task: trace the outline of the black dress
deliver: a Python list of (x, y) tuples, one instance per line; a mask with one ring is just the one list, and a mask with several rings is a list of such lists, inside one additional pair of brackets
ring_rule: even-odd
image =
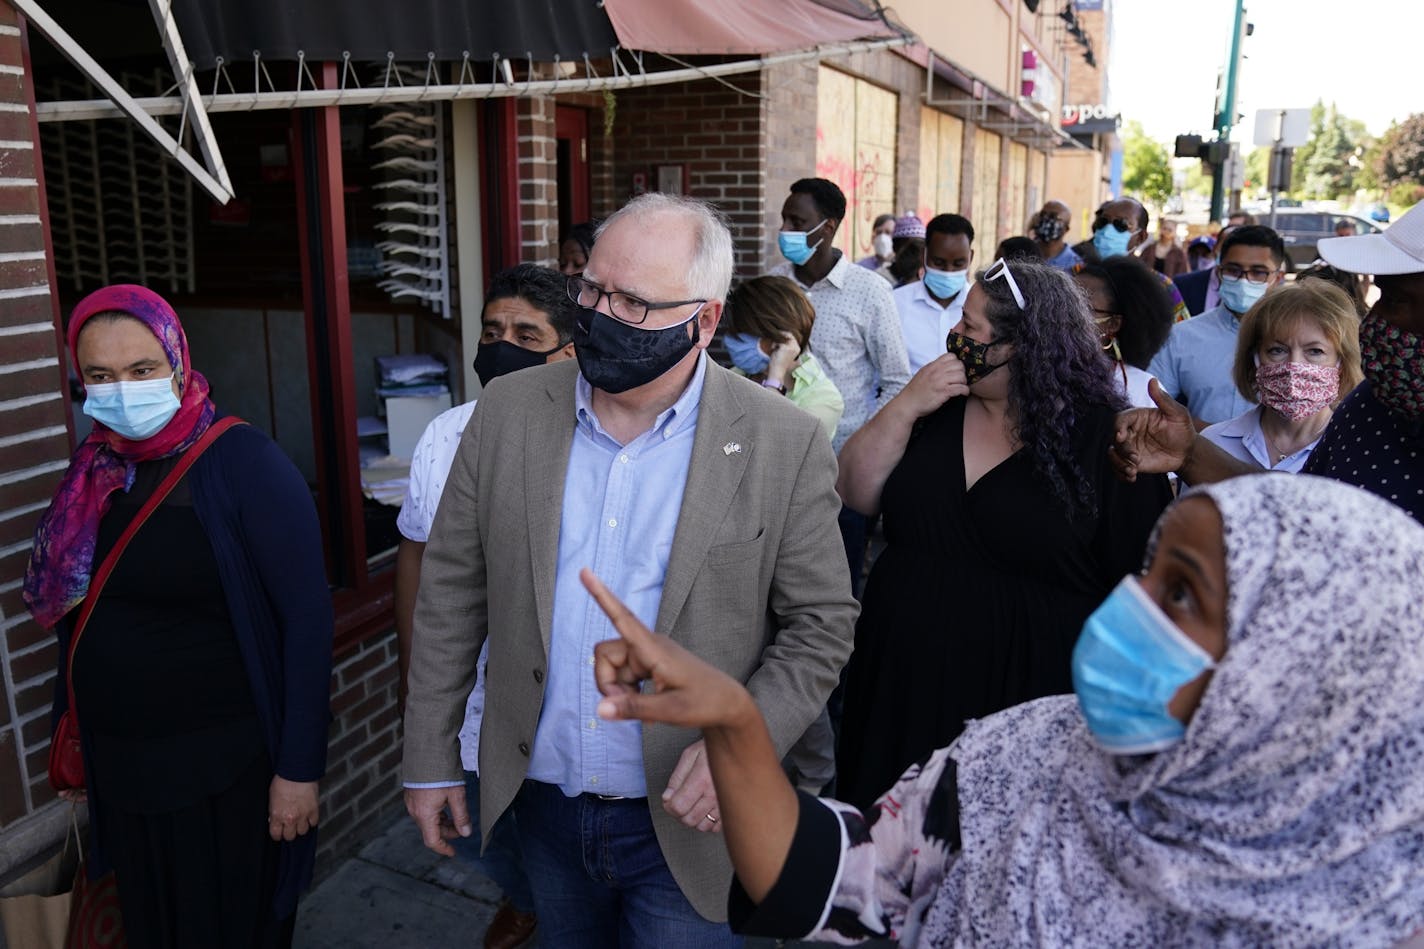
[[(277, 846), (267, 836), (268, 789), (273, 773), (209, 540), (192, 505), (186, 482), (181, 482), (132, 537), (101, 594), (76, 653), (74, 675), (76, 709), (92, 737), (92, 804), (98, 808), (104, 847), (114, 866), (128, 942), (133, 947), (259, 946), (285, 943), (288, 927), (274, 925), (270, 913), (276, 881)], [(176, 459), (140, 464), (132, 490), (117, 495), (97, 530), (95, 564), (100, 562)]]
[(1074, 434), (1075, 455), (1094, 488), (1098, 514), (1070, 516), (1022, 449), (985, 474), (966, 492), (963, 447), (964, 399), (955, 399), (924, 420), (883, 487), (881, 503), (887, 545), (868, 578), (848, 674), (837, 766), (837, 796), (863, 809), (893, 785), (907, 767), (953, 741), (969, 721), (1035, 698), (1071, 692), (1071, 653), (1084, 621), (1125, 574), (1140, 569), (1149, 532), (1172, 496), (1165, 476), (1141, 477), (1132, 485), (1114, 477), (1108, 458), (1114, 412), (1105, 407), (1090, 410)]

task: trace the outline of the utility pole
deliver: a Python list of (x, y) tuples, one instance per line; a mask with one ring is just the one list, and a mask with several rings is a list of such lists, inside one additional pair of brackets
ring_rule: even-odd
[[(1245, 17), (1244, 0), (1236, 0), (1230, 46), (1226, 65), (1224, 82), (1214, 122), (1218, 142), (1229, 141), (1236, 119), (1236, 88), (1245, 30)], [(1214, 165), (1210, 216), (1212, 220), (1221, 220), (1227, 183), (1225, 161)]]

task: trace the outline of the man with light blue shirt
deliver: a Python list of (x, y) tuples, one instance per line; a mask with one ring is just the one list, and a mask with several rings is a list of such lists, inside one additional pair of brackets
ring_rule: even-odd
[(1167, 342), (1152, 360), (1148, 370), (1171, 397), (1186, 404), (1199, 430), (1236, 417), (1252, 407), (1236, 388), (1232, 376), (1240, 317), (1281, 279), (1285, 255), (1284, 242), (1274, 230), (1257, 224), (1234, 229), (1222, 242), (1217, 273), (1220, 285), (1220, 306), (1174, 325)]
[(1037, 244), (1040, 255), (1048, 265), (1065, 271), (1082, 262), (1082, 258), (1067, 242), (1065, 237), (1071, 228), (1071, 210), (1064, 202), (1050, 199), (1034, 217), (1031, 227), (1031, 235)]
[(856, 611), (836, 524), (835, 459), (820, 424), (779, 395), (714, 365), (703, 353), (717, 326), (733, 269), (730, 233), (716, 211), (689, 199), (648, 193), (605, 221), (583, 274), (569, 277), (569, 294), (579, 306), (574, 335), (576, 363), (537, 367), (496, 379), (483, 394), (463, 437), (424, 553), (407, 702), (404, 771), (407, 805), (428, 847), (445, 854), (450, 836), (472, 834), (459, 774), (456, 734), (480, 647), (489, 642), (487, 698), (480, 748), (480, 820), (486, 838), (501, 812), (514, 807), (544, 945), (720, 947), (739, 944), (724, 924), (731, 868), (719, 835), (721, 816), (699, 736), (693, 731), (600, 719), (592, 646), (617, 634), (579, 581), (584, 568), (601, 577), (641, 620), (745, 684), (761, 706), (783, 755), (817, 718), (849, 653)]
[(900, 322), (911, 375), (947, 352), (946, 343), (949, 330), (960, 321), (973, 259), (972, 245), (974, 230), (970, 220), (956, 214), (940, 214), (930, 220), (926, 227), (925, 274), (923, 278), (896, 289), (893, 295)]

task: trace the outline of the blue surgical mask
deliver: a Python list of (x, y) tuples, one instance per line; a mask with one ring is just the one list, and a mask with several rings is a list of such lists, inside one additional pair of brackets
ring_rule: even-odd
[(1268, 289), (1268, 285), (1264, 283), (1254, 283), (1243, 277), (1234, 278), (1228, 277), (1220, 277), (1219, 298), (1228, 310), (1236, 314), (1243, 314), (1262, 298)]
[(1167, 706), (1180, 688), (1216, 665), (1209, 654), (1182, 632), (1149, 596), (1135, 577), (1125, 577), (1086, 622), (1074, 650), (1071, 664), (1074, 686), (1084, 718), (1097, 743), (1109, 753), (1125, 755), (1153, 753), (1177, 744), (1185, 734), (1185, 725), (1171, 714)]
[(825, 219), (821, 223), (807, 231), (779, 231), (778, 236), (778, 245), (783, 256), (795, 265), (799, 266), (808, 261), (822, 242), (818, 240), (815, 244), (808, 246), (808, 237), (825, 224)]
[(729, 333), (724, 336), (725, 347), (734, 365), (750, 376), (767, 371), (771, 357), (761, 350), (758, 338), (749, 334), (735, 334)]
[(926, 267), (924, 278), (924, 283), (931, 294), (939, 299), (946, 300), (954, 298), (964, 287), (967, 281), (968, 270), (954, 271), (944, 271)]
[(180, 400), (173, 390), (172, 375), (162, 378), (87, 385), (83, 413), (125, 438), (135, 441), (146, 439), (161, 430), (180, 408)]
[(1134, 232), (1119, 231), (1114, 225), (1108, 224), (1094, 232), (1092, 242), (1101, 259), (1125, 254)]

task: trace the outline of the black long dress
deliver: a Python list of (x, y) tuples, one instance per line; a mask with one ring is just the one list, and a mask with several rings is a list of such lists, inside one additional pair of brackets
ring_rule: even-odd
[(966, 487), (963, 448), (964, 399), (955, 399), (924, 420), (883, 487), (881, 502), (887, 545), (868, 578), (847, 677), (843, 720), (837, 763), (837, 797), (864, 808), (893, 785), (907, 767), (958, 737), (966, 722), (1038, 697), (1071, 692), (1071, 652), (1085, 619), (1124, 575), (1140, 568), (1151, 527), (1172, 496), (1165, 476), (1141, 477), (1132, 485), (1114, 477), (1108, 457), (1114, 413), (1106, 407), (1090, 410), (1074, 432), (1075, 453), (1096, 494), (1097, 514), (1071, 517), (1022, 449)]
[[(273, 773), (209, 539), (194, 509), (185, 478), (144, 523), (124, 551), (99, 598), (76, 653), (74, 683), (78, 714), (92, 734), (94, 805), (100, 810), (103, 845), (114, 867), (128, 943), (135, 947), (226, 947), (281, 946), (290, 942), (290, 924), (271, 920), (278, 850), (267, 834), (268, 790)], [(94, 562), (100, 562), (176, 459), (140, 463), (131, 491), (118, 494), (99, 525)]]

